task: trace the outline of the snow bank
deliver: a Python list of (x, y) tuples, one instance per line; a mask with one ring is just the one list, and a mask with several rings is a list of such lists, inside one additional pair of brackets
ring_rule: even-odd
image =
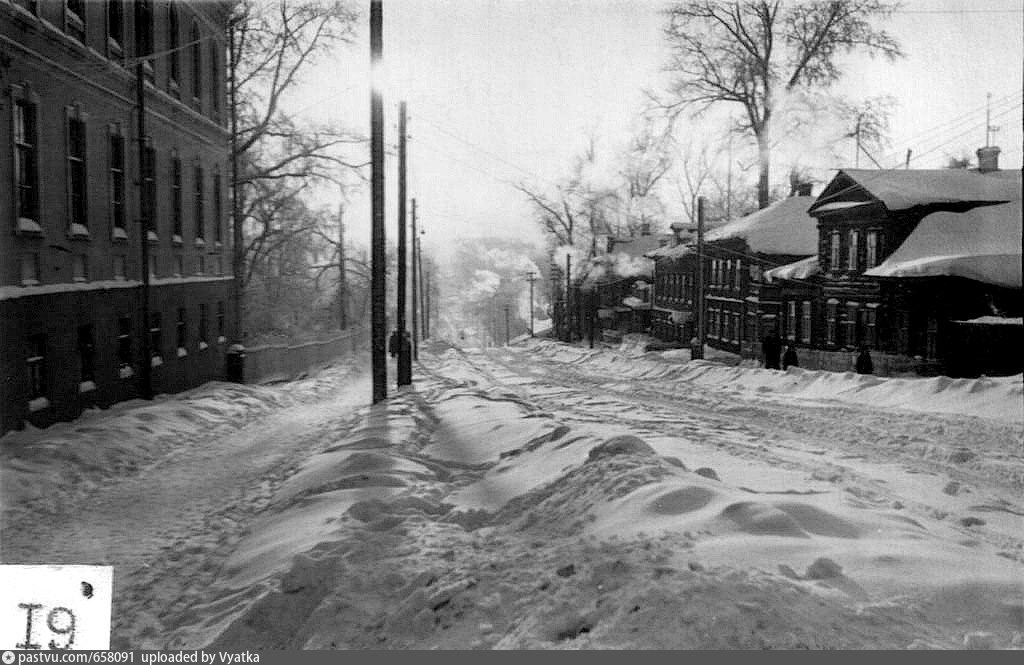
[(755, 368), (727, 366), (709, 360), (689, 361), (689, 350), (680, 350), (648, 353), (638, 358), (643, 347), (643, 336), (627, 336), (618, 354), (575, 347), (546, 340), (529, 341), (531, 352), (555, 361), (573, 364), (586, 363), (591, 367), (604, 370), (617, 379), (659, 381), (655, 385), (670, 389), (672, 381), (759, 394), (766, 398), (781, 396), (812, 400), (833, 400), (846, 403), (932, 412), (978, 416), (1016, 422), (1024, 420), (1024, 376), (990, 377), (953, 379), (948, 377), (920, 378), (894, 378), (793, 368), (784, 372)]
[(30, 504), (33, 511), (52, 513), (60, 511), (63, 503), (89, 492), (105, 479), (130, 472), (173, 450), (201, 444), (207, 437), (226, 434), (275, 409), (325, 396), (335, 389), (338, 377), (352, 372), (351, 366), (346, 364), (327, 370), (319, 376), (290, 384), (285, 388), (211, 382), (189, 391), (172, 396), (160, 395), (152, 402), (137, 400), (119, 403), (106, 410), (94, 409), (86, 411), (75, 421), (56, 424), (42, 430), (29, 426), (22, 430), (9, 432), (0, 437), (0, 485), (3, 501), (3, 518), (7, 524), (16, 523), (19, 515)]

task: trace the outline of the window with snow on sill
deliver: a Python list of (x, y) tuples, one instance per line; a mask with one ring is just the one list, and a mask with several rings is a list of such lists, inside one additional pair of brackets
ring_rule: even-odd
[(42, 228), (35, 220), (28, 218), (18, 218), (18, 230), (23, 232), (38, 233), (42, 233)]
[(200, 350), (204, 350), (208, 348), (208, 344), (204, 341), (200, 341), (198, 345), (198, 349)]
[(112, 236), (114, 240), (127, 240), (128, 238), (127, 232), (124, 228), (118, 227), (114, 227)]
[(162, 365), (163, 364), (162, 357), (160, 356), (153, 356), (151, 359), (151, 367), (157, 367)]
[(182, 347), (178, 347), (177, 350), (177, 355), (179, 358), (184, 357), (188, 355), (188, 353), (186, 349)]
[(96, 384), (92, 381), (84, 381), (79, 384), (79, 393), (82, 394), (94, 391), (96, 390)]
[(90, 233), (87, 227), (81, 224), (77, 223), (72, 223), (69, 232), (72, 237), (88, 238), (90, 237)]
[(151, 230), (147, 231), (147, 240), (155, 242), (159, 240), (158, 236), (155, 231)]
[(226, 343), (226, 337), (222, 336), (219, 336), (217, 340), (218, 343)]
[(46, 408), (50, 406), (50, 403), (46, 397), (39, 397), (29, 401), (29, 412), (36, 412)]
[(135, 374), (130, 366), (123, 366), (119, 368), (119, 375), (121, 379), (131, 378)]

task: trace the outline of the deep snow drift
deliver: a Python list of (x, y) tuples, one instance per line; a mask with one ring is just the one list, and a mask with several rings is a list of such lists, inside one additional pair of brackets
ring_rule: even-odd
[[(325, 432), (312, 454), (272, 486), (257, 517), (207, 566), (217, 573), (173, 612), (139, 601), (137, 611), (152, 616), (145, 633), (126, 626), (114, 646), (193, 648), (879, 648), (1020, 648), (1024, 623), (1024, 448), (1021, 436), (1021, 379), (891, 379), (795, 370), (786, 373), (687, 361), (683, 354), (594, 351), (533, 340), (511, 349), (424, 352), (414, 385)], [(44, 457), (26, 451), (80, 448), (72, 436), (47, 443), (44, 435), (18, 445), (23, 462), (4, 471), (7, 488), (60, 481), (71, 472), (47, 476)], [(199, 395), (254, 399), (288, 399), (287, 388), (211, 386)], [(91, 419), (96, 432), (122, 432), (139, 409), (134, 407)], [(113, 443), (114, 458), (154, 448)], [(102, 480), (86, 467), (80, 477)]]

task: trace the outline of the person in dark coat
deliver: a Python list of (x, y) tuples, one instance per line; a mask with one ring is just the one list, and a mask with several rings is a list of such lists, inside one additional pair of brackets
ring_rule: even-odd
[(866, 346), (862, 346), (856, 360), (856, 372), (862, 374), (873, 374), (873, 362), (867, 347)]
[(397, 329), (392, 332), (389, 338), (388, 347), (388, 351), (391, 357), (396, 358), (399, 352), (400, 335)]
[(798, 360), (795, 348), (791, 343), (787, 347), (782, 359), (782, 369), (784, 370), (790, 367), (798, 367)]
[(762, 343), (762, 349), (764, 357), (764, 365), (766, 369), (780, 369), (781, 341), (776, 331), (768, 332)]

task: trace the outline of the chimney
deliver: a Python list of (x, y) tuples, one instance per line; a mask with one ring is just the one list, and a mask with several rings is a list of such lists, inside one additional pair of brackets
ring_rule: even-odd
[(799, 184), (796, 189), (796, 196), (811, 196), (813, 184), (809, 182), (804, 182)]
[(993, 146), (987, 146), (978, 149), (976, 153), (978, 161), (978, 172), (985, 173), (999, 170), (998, 163), (998, 156), (1001, 151), (999, 147)]

